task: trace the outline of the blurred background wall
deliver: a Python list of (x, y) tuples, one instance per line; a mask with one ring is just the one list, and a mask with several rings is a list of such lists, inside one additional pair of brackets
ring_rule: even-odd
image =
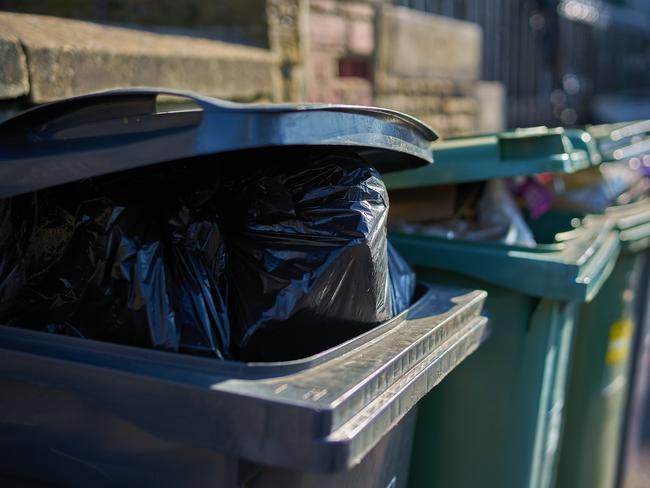
[(531, 125), (573, 125), (622, 117), (635, 119), (650, 96), (650, 2), (643, 0), (359, 0), (351, 1), (319, 0), (0, 0), (0, 118), (28, 106), (64, 96), (117, 86), (159, 85), (192, 90), (239, 101), (310, 101), (380, 105), (402, 110), (424, 119), (444, 135)]
[[(640, 96), (646, 100), (642, 113), (650, 114), (648, 103), (650, 81), (650, 0), (396, 0), (395, 4), (407, 6), (414, 9), (478, 23), (484, 31), (481, 79), (502, 82), (507, 90), (507, 124), (512, 127), (538, 124), (559, 125), (582, 124), (593, 121), (608, 121), (615, 117), (633, 120), (640, 101), (629, 102), (628, 98)], [(627, 112), (620, 110), (628, 103)]]

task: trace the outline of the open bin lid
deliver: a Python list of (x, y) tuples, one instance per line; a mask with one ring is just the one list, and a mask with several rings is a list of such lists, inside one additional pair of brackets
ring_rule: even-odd
[[(98, 465), (109, 455), (151, 450), (152, 438), (168, 449), (205, 449), (264, 464), (310, 471), (330, 472), (348, 469), (358, 463), (406, 414), (429, 391), (480, 345), (487, 332), (487, 320), (481, 313), (487, 293), (437, 286), (425, 287), (420, 299), (401, 315), (356, 338), (310, 358), (282, 363), (237, 363), (137, 348), (0, 326), (0, 385), (3, 389), (3, 406), (0, 416), (3, 447), (11, 446), (11, 458), (36, 470), (28, 453), (31, 439), (46, 444), (49, 452), (59, 448), (68, 454), (63, 458), (54, 455), (61, 470)], [(49, 398), (58, 405), (53, 414), (43, 415), (43, 402), (33, 400)], [(41, 466), (51, 466), (41, 458)]]
[(593, 125), (587, 128), (591, 135), (595, 138), (602, 157), (602, 161), (609, 162), (624, 161), (635, 157), (639, 157), (650, 154), (650, 120), (640, 120), (642, 121), (627, 122), (612, 124)]
[(539, 127), (498, 133), (446, 139), (431, 145), (435, 164), (427, 167), (393, 173), (384, 177), (386, 185), (389, 189), (397, 189), (418, 187), (530, 175), (547, 172), (572, 172), (585, 168), (590, 164), (585, 151), (574, 148), (563, 128), (553, 128)]
[[(0, 124), (0, 198), (138, 167), (199, 156), (250, 149), (293, 146), (350, 146), (382, 172), (415, 167), (432, 162), (430, 143), (438, 138), (433, 130), (413, 117), (391, 110), (368, 107), (319, 104), (237, 104), (182, 91), (151, 88), (132, 88), (105, 91), (49, 103), (24, 112)], [(157, 101), (164, 96), (179, 98), (191, 104), (195, 108), (174, 112), (157, 111)]]

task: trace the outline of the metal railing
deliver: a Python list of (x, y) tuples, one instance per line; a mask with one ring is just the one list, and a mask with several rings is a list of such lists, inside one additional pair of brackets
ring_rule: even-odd
[(509, 126), (554, 125), (571, 125), (592, 122), (592, 101), (596, 95), (633, 89), (650, 88), (650, 20), (650, 6), (646, 9), (641, 1), (635, 8), (617, 6), (597, 0), (394, 0), (394, 4), (426, 12), (478, 23), (483, 29), (482, 64), (482, 79), (502, 82), (507, 88), (507, 122)]

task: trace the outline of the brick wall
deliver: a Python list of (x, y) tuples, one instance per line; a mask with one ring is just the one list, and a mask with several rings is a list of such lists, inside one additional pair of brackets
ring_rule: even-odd
[(309, 101), (356, 104), (372, 104), (373, 100), (372, 78), (373, 74), (373, 55), (375, 48), (375, 9), (369, 4), (339, 2), (331, 0), (311, 0), (306, 20), (305, 59), (305, 99)]
[(305, 50), (305, 97), (308, 101), (378, 105), (406, 112), (420, 118), (431, 125), (443, 135), (471, 132), (479, 128), (479, 106), (477, 96), (477, 83), (480, 67), (481, 33), (479, 28), (473, 24), (421, 13), (377, 2), (352, 2), (329, 0), (310, 0), (306, 21)]
[[(397, 109), (422, 118), (443, 135), (483, 130), (498, 130), (503, 119), (493, 112), (503, 107), (491, 97), (499, 89), (481, 90), (477, 79), (480, 67), (481, 31), (476, 25), (393, 6), (388, 0), (243, 0), (239, 2), (207, 2), (200, 0), (163, 0), (164, 8), (154, 9), (152, 0), (94, 0), (87, 2), (76, 0), (37, 3), (20, 0), (0, 0), (0, 7), (96, 20), (130, 22), (129, 30), (54, 17), (4, 15), (4, 26), (0, 32), (0, 53), (4, 62), (0, 68), (0, 110), (10, 113), (17, 105), (3, 100), (17, 99), (22, 105), (118, 85), (151, 84), (190, 89), (235, 100), (275, 100), (377, 105)], [(220, 42), (213, 37), (236, 32), (243, 42)], [(241, 47), (240, 43), (256, 45), (260, 48)], [(235, 5), (225, 10), (224, 3)], [(491, 111), (487, 118), (481, 110)]]

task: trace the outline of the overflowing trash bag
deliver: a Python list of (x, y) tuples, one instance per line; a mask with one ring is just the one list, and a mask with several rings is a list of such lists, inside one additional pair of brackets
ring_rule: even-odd
[(227, 293), (225, 278), (226, 254), (213, 200), (218, 181), (214, 172), (176, 165), (154, 172), (142, 170), (15, 197), (0, 202), (0, 323), (93, 339), (220, 358), (229, 358), (230, 332), (226, 309)]
[(330, 149), (267, 152), (264, 164), (248, 169), (244, 160), (228, 166), (238, 169), (235, 174), (225, 180), (221, 195), (224, 212), (224, 228), (229, 258), (230, 311), (233, 335), (240, 357), (249, 360), (292, 359), (317, 352), (345, 341), (398, 314), (411, 303), (415, 286), (415, 275), (395, 252), (387, 252), (386, 226), (389, 204), (386, 188), (376, 170), (351, 151)]
[(181, 162), (115, 174), (0, 201), (0, 323), (98, 340), (225, 359), (261, 361), (301, 358), (343, 342), (393, 317), (412, 303), (416, 277), (399, 255), (388, 248), (386, 233), (388, 194), (377, 171), (353, 153), (343, 150), (306, 150), (247, 153), (224, 160)]

